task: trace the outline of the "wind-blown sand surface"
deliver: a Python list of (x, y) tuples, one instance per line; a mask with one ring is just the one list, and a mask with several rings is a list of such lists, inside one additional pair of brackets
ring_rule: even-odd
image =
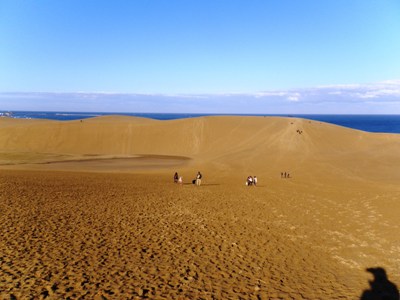
[[(79, 121), (62, 122), (41, 120), (19, 120), (0, 118), (0, 296), (6, 299), (46, 298), (51, 299), (130, 299), (142, 298), (163, 299), (359, 299), (374, 277), (365, 269), (376, 267), (384, 268), (389, 280), (396, 285), (400, 284), (400, 239), (398, 222), (400, 210), (400, 135), (367, 133), (318, 122), (292, 118), (234, 117), (210, 117), (168, 121), (163, 121), (126, 117), (101, 117)], [(258, 187), (247, 187), (244, 183), (247, 175), (258, 175)], [(202, 186), (198, 187), (190, 183), (199, 169), (204, 175)], [(176, 170), (182, 175), (185, 185), (173, 184), (172, 177)], [(292, 178), (280, 179), (281, 172), (289, 172)], [(390, 287), (388, 280), (379, 283)]]

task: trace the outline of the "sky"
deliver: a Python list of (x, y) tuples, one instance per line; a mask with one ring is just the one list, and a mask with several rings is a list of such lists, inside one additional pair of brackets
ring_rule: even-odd
[(310, 113), (367, 113), (400, 114), (400, 1), (396, 0), (300, 0), (133, 0), (129, 1), (75, 0), (0, 0), (0, 110), (95, 111), (104, 112), (269, 113), (305, 114)]

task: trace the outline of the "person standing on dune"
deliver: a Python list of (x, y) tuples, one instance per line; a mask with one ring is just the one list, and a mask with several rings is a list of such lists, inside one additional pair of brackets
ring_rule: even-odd
[(199, 170), (196, 176), (196, 185), (199, 186), (201, 185), (202, 174), (200, 172)]
[(174, 177), (174, 183), (177, 183), (179, 178), (178, 174), (179, 173), (175, 172)]

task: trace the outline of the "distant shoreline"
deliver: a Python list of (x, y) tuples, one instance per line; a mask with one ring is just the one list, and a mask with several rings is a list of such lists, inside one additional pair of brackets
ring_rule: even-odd
[(128, 113), (114, 112), (110, 113), (100, 112), (82, 112), (52, 111), (0, 111), (0, 114), (11, 113), (11, 117), (15, 118), (36, 119), (46, 119), (64, 121), (77, 120), (102, 116), (117, 115), (140, 117), (161, 120), (168, 120), (190, 118), (208, 116), (241, 116), (290, 117), (308, 119), (308, 120), (324, 122), (368, 132), (381, 133), (400, 133), (400, 115), (372, 115), (336, 114), (236, 114), (214, 113)]

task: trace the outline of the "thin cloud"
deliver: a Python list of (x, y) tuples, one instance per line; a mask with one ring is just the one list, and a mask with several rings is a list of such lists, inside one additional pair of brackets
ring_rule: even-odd
[(290, 95), (286, 98), (290, 101), (295, 102), (299, 101), (299, 100), (301, 96), (301, 94), (299, 93), (294, 93)]
[(103, 112), (146, 112), (175, 113), (179, 112), (196, 113), (344, 113), (369, 113), (373, 110), (388, 113), (400, 113), (400, 79), (367, 84), (351, 84), (322, 86), (299, 89), (262, 91), (251, 93), (204, 93), (200, 94), (142, 93), (87, 92), (68, 93), (64, 92), (35, 92), (31, 93), (7, 92), (0, 93), (0, 110), (41, 110)]

